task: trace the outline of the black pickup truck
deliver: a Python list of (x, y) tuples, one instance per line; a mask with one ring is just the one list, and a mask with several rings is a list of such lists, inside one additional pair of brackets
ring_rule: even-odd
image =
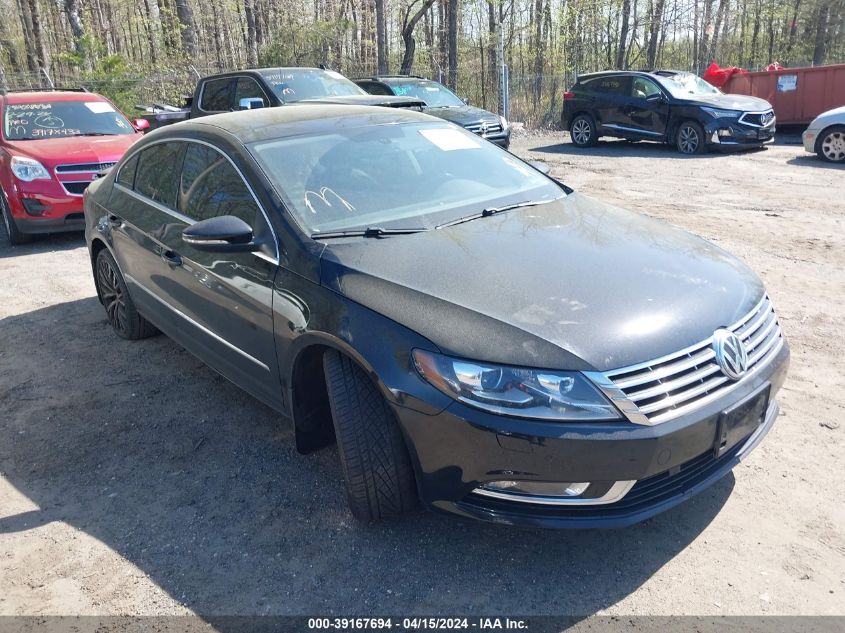
[(327, 103), (368, 105), (407, 108), (421, 110), (425, 104), (418, 98), (377, 95), (370, 95), (350, 80), (335, 71), (313, 68), (280, 67), (234, 71), (204, 77), (198, 82), (193, 96), (186, 99), (184, 106), (179, 108), (150, 105), (143, 117), (150, 122), (150, 129), (187, 119), (230, 111), (283, 106), (294, 103)]

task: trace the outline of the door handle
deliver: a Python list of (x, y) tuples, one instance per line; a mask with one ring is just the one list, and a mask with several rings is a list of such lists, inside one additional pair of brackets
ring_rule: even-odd
[(177, 253), (171, 250), (160, 250), (160, 256), (169, 266), (174, 267), (182, 265), (182, 261), (181, 256)]

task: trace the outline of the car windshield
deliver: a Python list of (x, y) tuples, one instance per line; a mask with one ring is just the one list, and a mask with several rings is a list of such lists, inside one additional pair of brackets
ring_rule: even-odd
[(264, 79), (274, 92), (284, 103), (288, 103), (330, 96), (344, 96), (368, 94), (350, 80), (337, 72), (318, 69), (287, 69), (283, 68), (261, 73)]
[(59, 137), (79, 136), (122, 135), (133, 134), (134, 130), (128, 120), (109, 103), (104, 101), (57, 101), (49, 102), (6, 104), (3, 113), (3, 134), (7, 140), (29, 140)]
[(695, 75), (690, 73), (679, 73), (671, 76), (660, 76), (661, 83), (667, 88), (674, 97), (679, 98), (687, 98), (691, 95), (698, 96), (709, 96), (723, 94), (721, 91), (709, 83)]
[(428, 107), (454, 107), (463, 106), (464, 102), (460, 98), (445, 87), (437, 82), (425, 80), (402, 83), (389, 83), (395, 95), (413, 97), (424, 101)]
[(431, 228), (486, 209), (524, 202), (542, 202), (564, 197), (564, 191), (551, 180), (512, 155), (464, 130), (447, 123), (417, 123), (377, 125), (344, 129), (342, 125), (332, 125), (332, 131), (254, 143), (248, 146), (272, 181), (288, 208), (310, 233), (359, 229), (364, 227), (405, 228)]

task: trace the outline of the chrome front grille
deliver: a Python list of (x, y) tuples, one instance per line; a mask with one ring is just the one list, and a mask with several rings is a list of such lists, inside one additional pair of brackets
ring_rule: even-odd
[(464, 126), (465, 129), (476, 134), (483, 135), (481, 136), (492, 134), (500, 133), (502, 129), (501, 123), (497, 121), (481, 121)]
[(104, 162), (102, 163), (90, 163), (68, 164), (58, 165), (55, 169), (56, 173), (97, 173), (113, 167), (117, 162)]
[(668, 421), (698, 408), (721, 397), (759, 369), (779, 351), (783, 344), (783, 336), (774, 310), (768, 297), (764, 296), (754, 309), (738, 322), (728, 328), (742, 340), (748, 354), (748, 369), (740, 381), (733, 381), (724, 374), (716, 362), (712, 337), (683, 350), (645, 363), (591, 375), (594, 380), (632, 422), (651, 425)]

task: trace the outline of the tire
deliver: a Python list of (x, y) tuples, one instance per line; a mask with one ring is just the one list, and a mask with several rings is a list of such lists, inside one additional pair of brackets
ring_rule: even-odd
[(392, 411), (365, 371), (349, 358), (330, 349), (324, 354), (323, 363), (333, 421), (350, 510), (355, 518), (366, 523), (371, 523), (412, 510), (419, 506), (413, 470), (400, 428)]
[(97, 256), (95, 266), (98, 296), (106, 311), (107, 319), (117, 334), (123, 338), (130, 340), (136, 340), (150, 337), (158, 333), (157, 328), (139, 314), (129, 294), (124, 280), (114, 259), (107, 249), (103, 248)]
[(16, 224), (2, 192), (0, 192), (0, 213), (7, 235), (12, 246), (21, 245), (27, 243), (31, 240), (31, 236), (20, 231)]
[(845, 126), (839, 125), (825, 129), (819, 137), (816, 143), (816, 153), (822, 159), (829, 162), (838, 163), (845, 162)]
[(596, 125), (592, 117), (588, 115), (583, 114), (575, 117), (569, 127), (570, 138), (575, 145), (579, 147), (590, 147), (595, 145), (598, 140)]
[(703, 129), (701, 125), (694, 121), (684, 121), (678, 128), (675, 135), (675, 144), (678, 151), (688, 155), (705, 153), (707, 149), (705, 137)]

